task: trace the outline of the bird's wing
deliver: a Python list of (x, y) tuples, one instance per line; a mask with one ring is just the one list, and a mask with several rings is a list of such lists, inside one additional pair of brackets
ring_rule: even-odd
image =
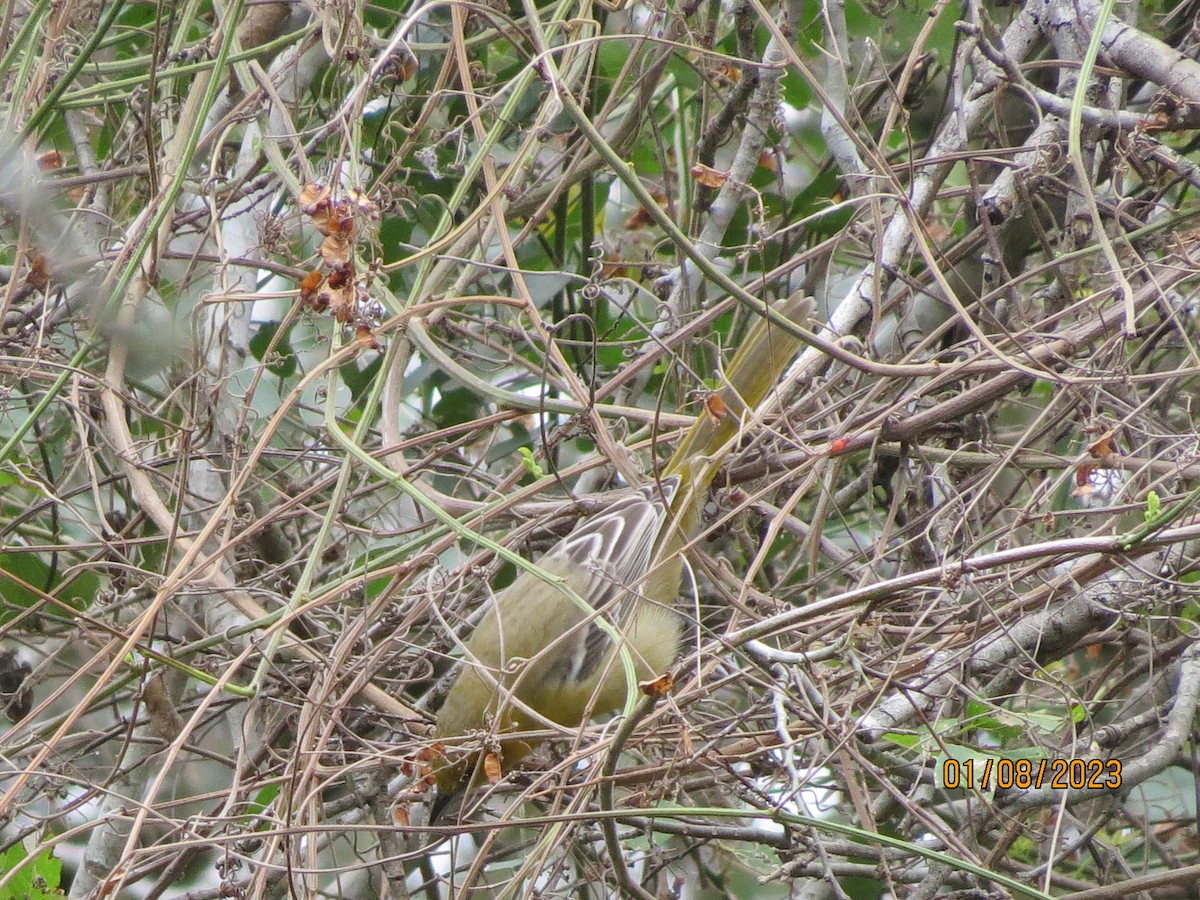
[[(541, 563), (558, 571), (569, 572), (572, 586), (580, 596), (587, 598), (592, 608), (619, 627), (627, 626), (635, 591), (648, 570), (650, 558), (667, 512), (667, 506), (678, 484), (677, 477), (664, 481), (661, 494), (658, 487), (648, 486), (618, 500), (607, 510), (585, 520), (546, 554)], [(553, 674), (569, 682), (584, 682), (602, 661), (611, 643), (609, 636), (594, 622), (581, 632), (573, 652), (563, 655)]]

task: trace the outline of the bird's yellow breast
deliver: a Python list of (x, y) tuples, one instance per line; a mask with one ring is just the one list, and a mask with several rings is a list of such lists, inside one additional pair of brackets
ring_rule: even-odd
[[(511, 585), (500, 592), (466, 644), (464, 666), (439, 715), (434, 735), (446, 745), (445, 758), (434, 765), (440, 791), (450, 794), (459, 789), (476, 755), (460, 753), (453, 746), (480, 730), (500, 735), (545, 727), (526, 708), (563, 727), (576, 727), (592, 716), (610, 713), (624, 704), (628, 688), (617, 645), (605, 640), (599, 661), (580, 672), (581, 655), (597, 640), (595, 619), (563, 592), (531, 573), (523, 572)], [(667, 669), (678, 651), (681, 630), (678, 616), (664, 605), (626, 593), (624, 620), (612, 621), (632, 655), (638, 681), (655, 677)], [(583, 595), (594, 579), (586, 571), (564, 571), (543, 559), (542, 567), (550, 574), (561, 576), (576, 594)], [(533, 748), (531, 742), (512, 740), (501, 742), (504, 770), (510, 769)], [(597, 611), (612, 615), (613, 609)]]

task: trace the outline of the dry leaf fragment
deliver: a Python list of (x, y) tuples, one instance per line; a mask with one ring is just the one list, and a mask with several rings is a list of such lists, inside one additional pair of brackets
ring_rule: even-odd
[(47, 261), (43, 254), (34, 254), (30, 262), (30, 267), (26, 277), (26, 282), (37, 291), (45, 290), (49, 282), (49, 270)]
[(627, 277), (629, 274), (629, 266), (623, 261), (614, 257), (607, 257), (602, 267), (599, 277), (602, 280)]
[(645, 695), (656, 699), (660, 699), (668, 694), (673, 687), (674, 681), (673, 675), (668, 672), (651, 681), (643, 682), (639, 683), (639, 688)]
[(360, 190), (353, 188), (347, 191), (347, 201), (352, 207), (353, 215), (357, 218), (363, 218), (371, 220), (377, 220), (381, 217), (378, 205)]
[(61, 153), (57, 150), (53, 149), (39, 154), (36, 158), (36, 163), (39, 169), (44, 172), (49, 172), (62, 168), (63, 164), (63, 159)]
[(329, 234), (323, 240), (319, 251), (323, 260), (332, 267), (340, 263), (347, 263), (350, 258), (351, 244), (347, 237), (339, 234)]
[[(625, 229), (630, 230), (639, 230), (650, 224), (652, 220), (651, 215), (645, 207), (641, 207), (629, 216), (625, 222)], [(651, 196), (660, 208), (665, 208), (668, 202), (666, 194), (661, 189), (651, 188), (650, 192)]]
[(726, 64), (718, 67), (716, 71), (716, 76), (719, 82), (722, 80), (729, 84), (734, 84), (740, 81), (742, 77), (742, 72), (739, 67), (731, 64)]
[(331, 264), (331, 270), (327, 280), (331, 288), (338, 289), (345, 288), (354, 279), (355, 273), (354, 265), (352, 260), (348, 260)]
[(1094, 458), (1101, 459), (1118, 452), (1115, 443), (1113, 431), (1109, 430), (1087, 446), (1089, 454)]
[(702, 164), (697, 164), (692, 166), (690, 171), (693, 179), (703, 186), (714, 189), (722, 187), (728, 180), (729, 175)]
[(331, 191), (329, 186), (319, 182), (306, 184), (302, 189), (299, 199), (299, 204), (302, 211), (310, 216), (328, 207), (328, 203)]
[(483, 758), (483, 769), (486, 780), (491, 785), (495, 785), (501, 780), (502, 774), (502, 762), (500, 757), (497, 753), (491, 752), (487, 752)]
[(353, 320), (354, 316), (353, 306), (346, 290), (329, 288), (328, 283), (319, 296), (324, 300), (325, 305), (333, 316), (339, 321), (347, 323)]
[(168, 694), (162, 672), (157, 672), (143, 683), (142, 698), (151, 732), (166, 744), (176, 740), (183, 731), (185, 724)]
[(725, 419), (728, 413), (727, 405), (719, 393), (709, 393), (704, 400), (704, 406), (706, 412), (714, 424), (718, 424)]
[(436, 778), (433, 772), (432, 763), (440, 761), (445, 758), (446, 746), (444, 742), (438, 741), (431, 745), (421, 748), (416, 755), (416, 760), (422, 764), (422, 782), (427, 786), (432, 787), (436, 782)]
[(356, 326), (356, 333), (355, 338), (356, 342), (366, 349), (376, 350), (380, 350), (380, 345), (374, 333), (368, 325), (361, 323)]
[(313, 308), (316, 309), (318, 297), (318, 292), (324, 278), (323, 273), (319, 270), (311, 270), (301, 281), (299, 287), (299, 296), (301, 301)]

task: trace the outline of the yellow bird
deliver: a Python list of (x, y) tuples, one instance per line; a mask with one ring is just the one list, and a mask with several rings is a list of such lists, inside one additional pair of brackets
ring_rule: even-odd
[[(673, 608), (682, 580), (682, 549), (698, 526), (700, 505), (728, 449), (737, 438), (746, 414), (758, 406), (794, 354), (799, 340), (760, 319), (730, 362), (726, 386), (715, 394), (666, 467), (662, 482), (617, 497), (609, 508), (586, 519), (538, 560), (537, 567), (560, 579), (594, 611), (589, 615), (565, 591), (525, 570), (496, 596), (465, 647), (464, 662), (438, 715), (434, 736), (440, 747), (432, 764), (441, 802), (484, 778), (478, 748), (480, 732), (495, 736), (502, 771), (510, 770), (533, 749), (529, 740), (504, 735), (545, 729), (538, 716), (569, 728), (577, 727), (590, 717), (613, 712), (626, 701), (627, 683), (617, 646), (595, 620), (601, 615), (619, 632), (633, 659), (639, 681), (663, 674), (678, 653), (682, 622)], [(794, 296), (777, 307), (790, 321), (804, 325), (812, 311), (811, 302)]]
[[(618, 648), (592, 617), (560, 590), (529, 571), (522, 571), (513, 583), (499, 592), (465, 646), (465, 662), (439, 713), (435, 734), (442, 743), (483, 727), (498, 734), (545, 729), (528, 710), (565, 727), (578, 727), (590, 712), (610, 712), (624, 703), (627, 686)], [(640, 681), (665, 671), (678, 651), (681, 621), (672, 607), (680, 583), (682, 559), (677, 553), (647, 579), (651, 558), (679, 480), (675, 477), (653, 486), (623, 496), (604, 511), (586, 519), (540, 558), (537, 567), (558, 578), (616, 627), (628, 644)], [(434, 766), (441, 797), (450, 797), (474, 777), (475, 756), (447, 747)], [(524, 739), (501, 741), (498, 754), (507, 771), (533, 748)]]

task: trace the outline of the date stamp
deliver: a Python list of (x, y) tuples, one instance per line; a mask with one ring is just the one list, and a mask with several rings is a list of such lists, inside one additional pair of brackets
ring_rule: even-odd
[(1083, 789), (1116, 790), (1122, 786), (1122, 763), (1118, 760), (1084, 759), (1012, 759), (993, 757), (966, 760), (944, 759), (941, 764), (942, 783), (945, 788), (989, 791), (997, 789), (1012, 789), (1025, 790), (1046, 788), (1054, 790)]

